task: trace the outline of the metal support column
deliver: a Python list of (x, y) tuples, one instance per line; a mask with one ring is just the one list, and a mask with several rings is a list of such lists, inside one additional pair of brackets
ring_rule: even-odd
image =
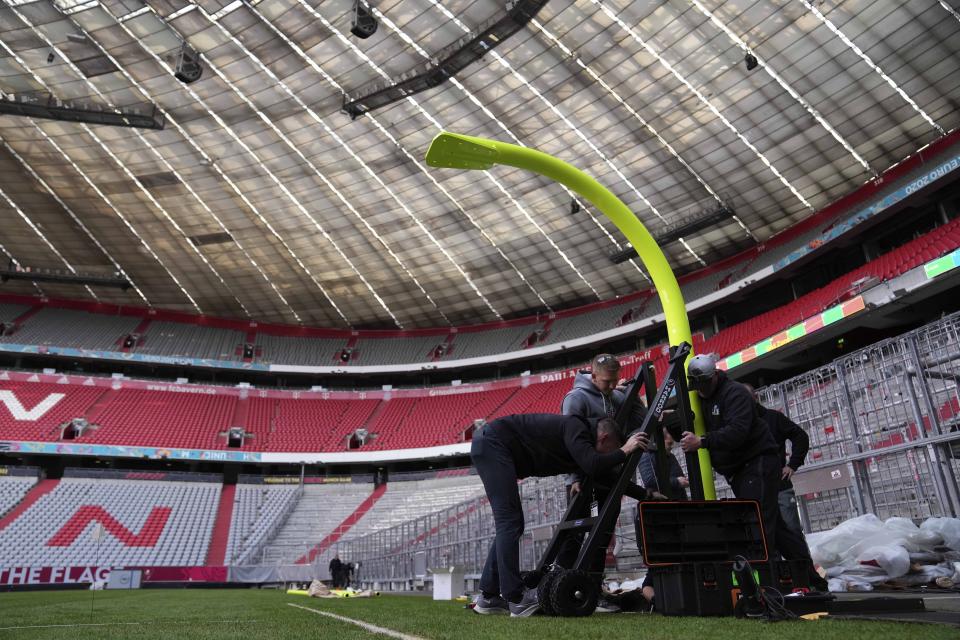
[[(920, 357), (915, 334), (911, 333), (904, 337), (908, 350), (908, 355), (912, 362), (912, 372), (908, 369), (905, 382), (914, 410), (918, 415), (917, 422), (920, 438), (925, 440), (929, 437), (922, 418), (920, 403), (921, 399), (931, 427), (937, 435), (942, 433), (939, 415), (926, 383), (922, 359)], [(960, 509), (960, 488), (954, 475), (949, 469), (949, 464), (944, 459), (942, 453), (942, 445), (927, 444), (926, 447), (930, 463), (933, 467), (932, 472), (934, 487), (944, 515), (956, 517)], [(911, 377), (916, 379), (920, 392), (919, 398)]]
[[(852, 493), (851, 500), (855, 512), (859, 515), (873, 511), (874, 502), (865, 467), (856, 460), (851, 465), (851, 471), (854, 482), (851, 486)], [(841, 360), (833, 363), (837, 379), (843, 394), (843, 405), (838, 407), (847, 418), (853, 439), (853, 445), (856, 453), (861, 453), (862, 445), (859, 426), (854, 414), (852, 400)]]

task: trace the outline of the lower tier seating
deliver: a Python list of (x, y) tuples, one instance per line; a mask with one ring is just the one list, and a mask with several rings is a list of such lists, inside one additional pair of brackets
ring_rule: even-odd
[[(0, 532), (0, 555), (6, 566), (198, 566), (204, 563), (216, 514), (221, 485), (212, 483), (163, 481), (128, 481), (79, 478), (65, 478), (51, 491), (42, 496), (17, 518)], [(94, 535), (98, 522), (102, 527), (102, 536)]]

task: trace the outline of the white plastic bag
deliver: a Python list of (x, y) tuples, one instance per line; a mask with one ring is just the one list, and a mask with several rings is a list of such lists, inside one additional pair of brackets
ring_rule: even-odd
[(910, 519), (899, 517), (891, 517), (884, 524), (884, 530), (893, 536), (903, 539), (908, 544), (905, 544), (909, 551), (918, 551), (925, 548), (929, 549), (941, 542), (942, 536), (937, 532), (927, 529), (925, 530), (918, 527)]
[[(883, 522), (876, 516), (871, 513), (844, 521), (830, 531), (808, 536), (808, 542), (814, 562), (823, 567), (855, 564), (856, 553), (852, 551), (854, 546), (864, 541), (883, 534)], [(882, 544), (881, 539), (874, 544)]]
[(942, 539), (944, 544), (954, 550), (960, 551), (960, 519), (954, 518), (930, 518), (920, 525), (920, 530), (938, 534)]
[(874, 563), (890, 578), (897, 578), (906, 574), (910, 569), (909, 554), (903, 546), (895, 544), (871, 547), (860, 554), (857, 558), (858, 563), (870, 565)]

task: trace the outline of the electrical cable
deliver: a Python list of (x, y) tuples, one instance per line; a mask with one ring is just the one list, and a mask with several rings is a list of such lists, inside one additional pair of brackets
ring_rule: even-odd
[(785, 598), (782, 593), (772, 587), (758, 585), (751, 566), (744, 556), (737, 556), (733, 567), (740, 589), (740, 598), (736, 606), (735, 612), (738, 617), (762, 618), (769, 622), (775, 622), (785, 620), (795, 619), (799, 617), (785, 606)]

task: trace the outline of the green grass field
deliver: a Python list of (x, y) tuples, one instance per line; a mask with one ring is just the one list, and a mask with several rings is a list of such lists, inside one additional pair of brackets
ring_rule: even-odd
[[(81, 640), (127, 638), (138, 640), (185, 638), (213, 639), (236, 638), (245, 640), (327, 638), (346, 640), (377, 637), (371, 632), (352, 624), (288, 606), (295, 604), (359, 620), (402, 633), (427, 639), (512, 640), (612, 640), (618, 638), (640, 638), (644, 640), (745, 640), (763, 635), (764, 639), (869, 640), (902, 638), (933, 640), (960, 638), (957, 629), (939, 625), (833, 620), (784, 622), (773, 625), (758, 621), (704, 618), (673, 618), (642, 614), (596, 615), (586, 619), (483, 617), (466, 610), (461, 603), (435, 602), (425, 597), (387, 596), (364, 600), (322, 600), (284, 594), (274, 590), (140, 590), (97, 592), (92, 612), (90, 591), (0, 593), (0, 638)], [(36, 628), (43, 625), (62, 625), (48, 628)]]

